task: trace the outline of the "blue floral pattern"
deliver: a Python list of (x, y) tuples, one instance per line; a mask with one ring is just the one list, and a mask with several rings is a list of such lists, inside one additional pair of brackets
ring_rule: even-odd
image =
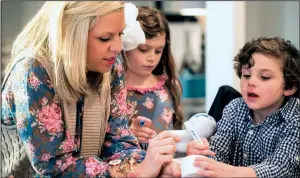
[(163, 75), (158, 76), (158, 82), (155, 86), (148, 88), (141, 88), (133, 87), (128, 85), (127, 88), (128, 93), (127, 96), (127, 102), (128, 114), (132, 122), (138, 116), (143, 116), (148, 118), (152, 120), (152, 124), (151, 124), (150, 128), (159, 133), (167, 129), (173, 130), (173, 119), (175, 114), (172, 97), (165, 83), (167, 76)]

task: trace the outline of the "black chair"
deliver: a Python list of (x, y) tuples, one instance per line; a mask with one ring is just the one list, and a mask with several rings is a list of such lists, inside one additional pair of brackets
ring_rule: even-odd
[(225, 85), (220, 87), (215, 98), (209, 111), (208, 114), (213, 117), (216, 121), (217, 122), (221, 119), (224, 107), (232, 100), (239, 97), (243, 97), (242, 96), (237, 90), (236, 91), (233, 87)]

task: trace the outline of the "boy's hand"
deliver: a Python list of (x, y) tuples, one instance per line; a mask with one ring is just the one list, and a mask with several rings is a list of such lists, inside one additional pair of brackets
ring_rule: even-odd
[(238, 167), (219, 162), (210, 158), (204, 156), (200, 156), (196, 158), (195, 157), (194, 165), (197, 166), (201, 167), (201, 169), (199, 169), (199, 176), (206, 177), (256, 177), (256, 175), (253, 169), (249, 167)]
[(204, 144), (204, 145), (199, 143), (195, 140), (192, 141), (188, 144), (187, 149), (187, 156), (192, 155), (202, 155), (214, 157), (215, 155), (216, 154), (209, 149), (209, 144), (206, 138), (201, 138), (201, 139)]
[[(156, 136), (156, 132), (153, 130), (149, 128), (152, 123), (152, 121), (148, 118), (142, 116), (138, 116), (132, 123), (130, 127), (131, 132), (133, 133), (135, 137), (137, 137), (140, 142), (143, 143), (148, 143), (149, 139), (151, 139), (155, 137)], [(145, 123), (144, 126), (140, 126), (140, 121), (143, 121)]]

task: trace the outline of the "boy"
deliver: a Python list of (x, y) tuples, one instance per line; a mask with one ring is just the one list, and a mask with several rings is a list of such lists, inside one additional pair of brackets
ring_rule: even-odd
[(200, 176), (212, 177), (300, 177), (300, 104), (299, 100), (300, 96), (299, 92), (300, 80), (300, 56), (299, 51), (288, 41), (276, 37), (274, 38), (260, 38), (246, 43), (234, 60), (235, 62), (234, 68), (241, 81), (240, 85), (242, 97), (232, 100), (225, 108), (223, 112), (222, 118), (217, 125), (217, 130), (215, 134), (211, 139), (210, 144), (211, 148), (217, 155), (212, 159), (201, 156), (195, 160), (194, 164), (203, 168), (205, 168), (199, 171)]

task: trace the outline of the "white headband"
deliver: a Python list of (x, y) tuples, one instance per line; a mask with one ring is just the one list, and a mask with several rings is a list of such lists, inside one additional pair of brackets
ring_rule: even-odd
[(145, 44), (146, 42), (146, 38), (144, 32), (141, 27), (139, 22), (136, 20), (138, 15), (138, 10), (136, 6), (134, 4), (130, 3), (125, 3), (124, 7), (125, 21), (126, 26), (123, 33), (124, 33), (123, 37), (122, 38), (122, 46), (124, 51), (129, 51), (134, 49), (140, 44)]

